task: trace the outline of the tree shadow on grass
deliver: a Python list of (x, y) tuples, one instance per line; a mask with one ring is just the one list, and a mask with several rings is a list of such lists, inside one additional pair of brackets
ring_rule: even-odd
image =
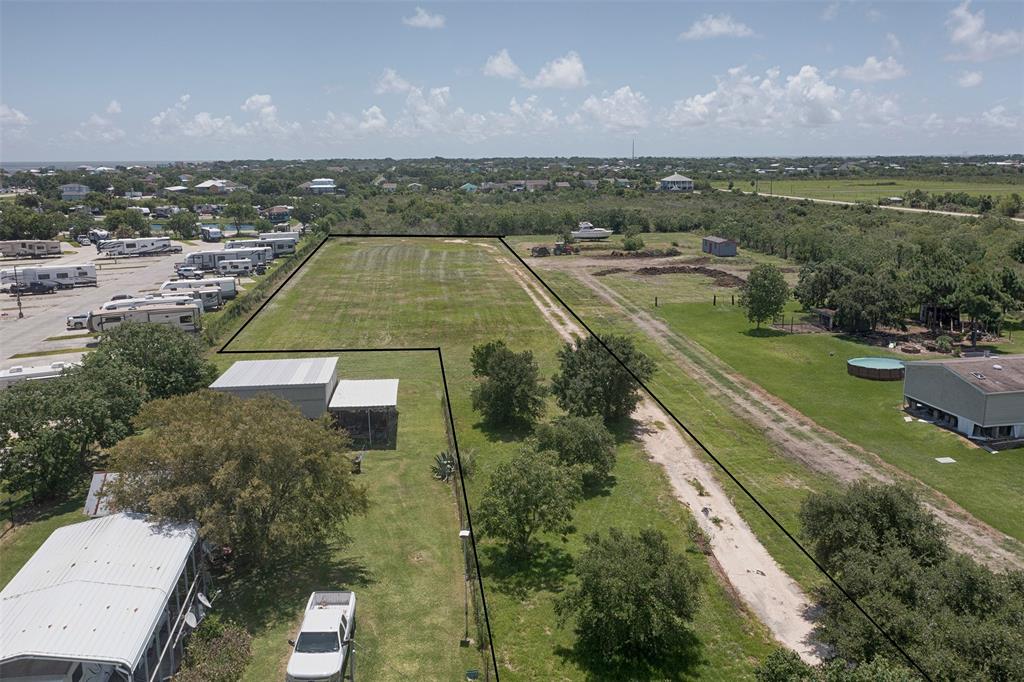
[(373, 583), (373, 578), (361, 561), (353, 557), (336, 555), (334, 548), (324, 548), (319, 551), (306, 553), (300, 556), (267, 563), (246, 572), (236, 572), (233, 568), (214, 578), (214, 589), (224, 590), (215, 606), (225, 617), (238, 623), (252, 632), (257, 632), (278, 621), (291, 619), (303, 606), (313, 591), (326, 589), (357, 590)]
[(511, 425), (497, 425), (481, 420), (473, 424), (473, 428), (477, 430), (485, 436), (489, 442), (520, 442), (532, 434), (532, 427), (530, 424), (522, 423)]
[(743, 332), (744, 335), (755, 338), (770, 338), (786, 336), (790, 334), (784, 331), (767, 327), (763, 327), (761, 328), (757, 328), (749, 329)]
[(578, 639), (573, 647), (555, 647), (554, 654), (585, 672), (587, 682), (631, 680), (639, 681), (660, 680), (682, 681), (693, 678), (699, 666), (708, 664), (702, 653), (702, 642), (691, 632), (687, 631), (671, 648), (664, 649), (654, 656), (631, 658), (611, 657), (604, 653), (590, 648)]
[(587, 500), (597, 497), (606, 497), (610, 495), (617, 482), (617, 480), (614, 474), (610, 474), (602, 477), (596, 476), (585, 476), (583, 479), (583, 485), (582, 490), (584, 499)]
[(489, 544), (481, 549), (485, 559), (481, 566), (481, 574), (488, 589), (493, 589), (516, 598), (523, 599), (532, 591), (560, 592), (567, 574), (571, 572), (573, 564), (572, 556), (562, 548), (545, 543), (538, 543), (531, 554), (524, 558), (511, 555), (504, 548)]

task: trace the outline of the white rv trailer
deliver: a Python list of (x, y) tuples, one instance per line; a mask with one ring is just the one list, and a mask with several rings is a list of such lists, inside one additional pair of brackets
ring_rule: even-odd
[(152, 237), (148, 238), (101, 240), (97, 245), (98, 252), (116, 256), (138, 256), (161, 255), (171, 253), (179, 253), (183, 250), (180, 245), (172, 243), (169, 237)]
[(184, 265), (194, 266), (202, 270), (216, 270), (219, 262), (227, 260), (249, 259), (254, 266), (268, 263), (272, 258), (272, 249), (268, 247), (257, 247), (255, 248), (240, 248), (217, 251), (198, 251), (190, 253), (185, 257)]
[(190, 304), (196, 302), (195, 297), (189, 294), (183, 293), (166, 296), (142, 297), (116, 300), (103, 303), (98, 310), (103, 311), (120, 310), (152, 305), (160, 305), (165, 306), (186, 303)]
[(168, 305), (148, 305), (126, 309), (112, 310), (97, 310), (90, 313), (88, 324), (90, 331), (97, 332), (108, 331), (127, 322), (162, 324), (178, 328), (184, 331), (198, 331), (200, 327), (200, 304), (193, 302)]
[(238, 240), (226, 242), (224, 246), (225, 250), (234, 250), (246, 248), (263, 247), (267, 247), (271, 248), (273, 257), (295, 253), (296, 239), (288, 237), (277, 238)]
[(223, 232), (219, 227), (207, 226), (201, 226), (201, 239), (205, 242), (219, 242), (223, 236)]
[(109, 239), (110, 235), (109, 231), (101, 229), (95, 228), (88, 231), (88, 237), (92, 243), (97, 244), (101, 241)]
[(201, 303), (204, 312), (217, 310), (221, 308), (223, 303), (223, 299), (221, 290), (217, 285), (212, 285), (197, 289), (187, 289), (159, 291), (146, 297), (152, 300), (154, 299), (175, 300), (181, 297), (188, 297), (197, 302)]
[(262, 232), (258, 234), (258, 239), (275, 239), (290, 238), (297, 241), (301, 235), (299, 231), (282, 231), (280, 232)]
[(229, 299), (234, 298), (237, 294), (237, 284), (234, 277), (215, 277), (211, 278), (198, 280), (169, 280), (164, 282), (160, 287), (160, 291), (180, 291), (196, 289), (202, 289), (213, 286), (219, 288), (223, 299)]
[(14, 284), (30, 284), (36, 281), (47, 282), (55, 284), (60, 288), (68, 288), (80, 286), (95, 286), (97, 282), (96, 267), (92, 264), (77, 264), (73, 265), (30, 266), (14, 268), (7, 268), (0, 270), (0, 286), (6, 286)]
[(238, 276), (251, 274), (253, 267), (253, 263), (247, 259), (242, 259), (238, 260), (224, 260), (217, 264), (217, 268), (218, 272), (223, 275), (231, 275)]
[(7, 257), (26, 257), (35, 258), (49, 256), (59, 256), (61, 252), (60, 242), (55, 240), (11, 240), (9, 241), (0, 241), (0, 256)]
[(16, 383), (26, 380), (39, 380), (50, 379), (61, 375), (64, 369), (81, 364), (78, 363), (54, 362), (47, 365), (24, 367), (26, 366), (16, 366), (0, 371), (0, 389), (4, 389)]

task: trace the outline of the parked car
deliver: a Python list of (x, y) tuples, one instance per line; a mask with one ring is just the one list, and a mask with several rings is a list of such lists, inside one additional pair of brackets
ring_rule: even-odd
[(25, 284), (15, 284), (11, 286), (9, 292), (12, 294), (48, 294), (55, 293), (58, 287), (56, 284), (50, 282), (36, 281)]
[(92, 244), (89, 238), (85, 236), (77, 238), (77, 244), (80, 246), (88, 246)]
[(87, 313), (82, 313), (69, 316), (66, 319), (66, 328), (69, 330), (86, 329), (88, 324), (89, 314)]
[(356, 628), (356, 595), (349, 591), (320, 591), (312, 593), (308, 601), (303, 621), (296, 640), (288, 640), (294, 650), (289, 660), (286, 673), (286, 682), (341, 682), (348, 679), (354, 679), (354, 639)]
[(179, 278), (186, 279), (203, 279), (203, 272), (195, 267), (193, 266), (183, 266), (176, 269), (176, 273)]

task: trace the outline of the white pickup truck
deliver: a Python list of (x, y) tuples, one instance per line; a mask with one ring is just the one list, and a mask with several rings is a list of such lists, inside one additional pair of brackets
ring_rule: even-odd
[(356, 628), (356, 597), (353, 591), (318, 591), (312, 593), (307, 603), (304, 619), (296, 639), (288, 641), (294, 649), (287, 666), (286, 682), (340, 682), (354, 678), (354, 639)]

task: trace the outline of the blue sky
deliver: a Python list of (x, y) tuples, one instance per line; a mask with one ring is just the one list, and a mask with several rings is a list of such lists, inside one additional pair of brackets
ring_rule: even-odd
[(736, 155), (1009, 153), (1024, 151), (1024, 2), (967, 2), (545, 3), (143, 2), (0, 2), (0, 159), (10, 161), (545, 155), (627, 155), (635, 135), (638, 154), (699, 156)]

